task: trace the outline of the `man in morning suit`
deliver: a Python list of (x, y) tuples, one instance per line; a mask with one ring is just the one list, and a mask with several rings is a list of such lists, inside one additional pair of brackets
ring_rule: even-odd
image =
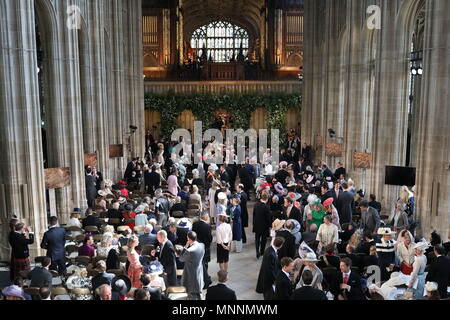
[(354, 199), (354, 195), (350, 192), (348, 190), (348, 185), (345, 181), (342, 185), (343, 192), (339, 195), (338, 200), (337, 198), (336, 208), (338, 212), (341, 225), (345, 223), (349, 223), (352, 222), (352, 216), (355, 206)]
[(280, 271), (280, 267), (278, 257), (278, 250), (282, 247), (284, 243), (284, 239), (279, 237), (275, 237), (271, 246), (266, 249), (263, 256), (263, 260), (261, 266), (258, 278), (256, 292), (264, 295), (264, 300), (272, 300), (274, 295), (275, 281), (279, 271)]
[(362, 290), (361, 277), (356, 273), (351, 270), (352, 263), (349, 258), (342, 258), (340, 264), (340, 272), (336, 274), (331, 283), (330, 290), (333, 295), (335, 300), (364, 300), (364, 296)]
[(218, 284), (214, 286), (209, 287), (207, 290), (206, 296), (205, 300), (237, 300), (237, 298), (235, 292), (231, 289), (226, 286), (227, 276), (228, 274), (226, 270), (219, 270), (217, 274), (218, 276)]
[(274, 300), (288, 300), (292, 294), (293, 290), (293, 285), (291, 281), (290, 276), (293, 270), (293, 261), (290, 257), (285, 257), (281, 259), (281, 270), (279, 271), (275, 281), (275, 293)]
[(200, 220), (193, 223), (192, 231), (196, 232), (198, 242), (203, 243), (205, 248), (205, 252), (202, 263), (203, 263), (203, 268), (204, 288), (208, 288), (208, 287), (212, 282), (211, 278), (208, 274), (208, 264), (211, 259), (210, 252), (211, 252), (210, 248), (212, 240), (213, 240), (211, 227), (209, 223), (209, 214), (206, 210), (202, 215)]
[[(157, 233), (157, 239), (159, 243), (159, 249), (160, 247), (159, 256), (159, 260), (163, 266), (166, 274), (167, 274), (167, 280), (169, 286), (176, 286), (177, 279), (176, 272), (176, 261), (175, 250), (172, 242), (168, 240), (167, 235), (167, 231), (162, 230)], [(152, 255), (155, 255), (155, 252), (152, 252)]]
[(447, 288), (449, 284), (450, 274), (450, 258), (445, 256), (445, 248), (441, 245), (436, 245), (434, 248), (434, 252), (436, 256), (435, 260), (431, 265), (428, 273), (426, 279), (427, 283), (429, 281), (436, 282), (438, 285), (438, 289), (441, 299), (446, 299), (448, 296), (447, 292)]
[(63, 274), (66, 270), (65, 257), (65, 240), (66, 232), (64, 228), (58, 226), (58, 219), (55, 215), (50, 218), (50, 225), (49, 230), (44, 233), (42, 242), (41, 243), (41, 248), (47, 250), (47, 256), (51, 258), (51, 263), (50, 270), (58, 270), (59, 274)]
[(328, 300), (324, 292), (311, 286), (313, 279), (313, 273), (309, 270), (304, 270), (302, 274), (303, 286), (295, 290), (289, 300), (291, 300), (317, 301)]
[(271, 215), (270, 208), (267, 203), (268, 199), (268, 195), (265, 193), (263, 193), (259, 202), (254, 205), (253, 214), (253, 231), (255, 234), (255, 238), (256, 256), (258, 260), (261, 255), (264, 255), (267, 237), (268, 237), (271, 226)]
[(294, 201), (295, 200), (290, 197), (285, 197), (284, 202), (283, 215), (283, 219), (287, 220), (292, 219), (293, 219), (297, 221), (301, 224), (302, 224), (302, 216), (301, 211), (294, 205)]

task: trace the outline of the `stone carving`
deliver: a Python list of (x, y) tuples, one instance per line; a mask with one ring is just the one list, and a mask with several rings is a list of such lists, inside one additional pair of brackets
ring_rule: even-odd
[(70, 185), (70, 168), (50, 168), (44, 170), (45, 180), (45, 185), (46, 189), (53, 189), (62, 188)]
[(326, 154), (326, 156), (337, 157), (342, 157), (342, 144), (334, 143), (330, 143), (326, 144), (326, 150), (325, 148)]
[(370, 169), (371, 167), (371, 161), (372, 155), (369, 153), (365, 153), (355, 152), (354, 155), (354, 168)]

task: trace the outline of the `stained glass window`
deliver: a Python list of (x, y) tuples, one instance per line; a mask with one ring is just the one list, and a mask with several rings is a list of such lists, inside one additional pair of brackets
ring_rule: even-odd
[(249, 45), (249, 39), (248, 32), (242, 28), (228, 22), (220, 21), (216, 21), (202, 27), (193, 32), (191, 40), (191, 46), (195, 51), (196, 57), (202, 57), (204, 48), (206, 48), (206, 55), (209, 60), (210, 56), (214, 62), (227, 62), (234, 58), (236, 58), (239, 53), (241, 46), (244, 57), (247, 56)]

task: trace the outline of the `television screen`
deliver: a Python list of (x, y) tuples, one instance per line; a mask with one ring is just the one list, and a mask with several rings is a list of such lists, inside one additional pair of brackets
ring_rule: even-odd
[(416, 168), (412, 167), (386, 166), (385, 175), (385, 185), (406, 186), (410, 186), (410, 187), (415, 185), (416, 175)]

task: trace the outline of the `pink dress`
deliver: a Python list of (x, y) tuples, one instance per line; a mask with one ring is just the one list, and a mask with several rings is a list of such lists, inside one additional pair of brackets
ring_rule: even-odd
[(178, 190), (177, 185), (178, 185), (177, 181), (177, 177), (174, 175), (170, 175), (167, 180), (168, 187), (168, 191), (173, 195), (175, 196), (178, 194)]
[(142, 266), (139, 260), (139, 256), (137, 252), (134, 250), (132, 252), (128, 251), (127, 254), (128, 260), (130, 263), (128, 270), (128, 277), (130, 278), (132, 285), (133, 288), (137, 288), (138, 289), (142, 287), (142, 282), (141, 284), (140, 278), (142, 271)]

